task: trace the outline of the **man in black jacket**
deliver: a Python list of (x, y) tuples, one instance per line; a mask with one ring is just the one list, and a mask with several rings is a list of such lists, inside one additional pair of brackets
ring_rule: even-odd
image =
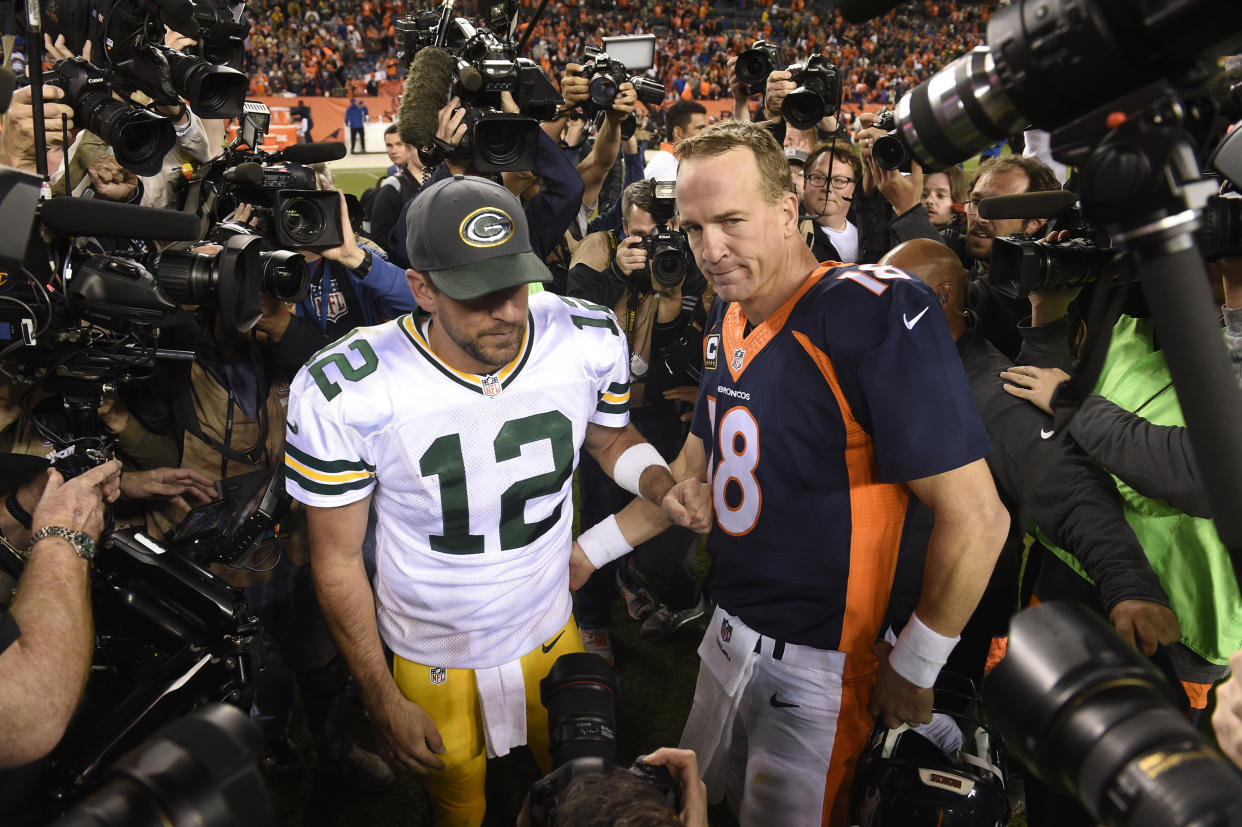
[[(1147, 654), (1178, 640), (1178, 622), (1163, 588), (1124, 516), (1111, 478), (1069, 441), (1047, 439), (1053, 420), (1032, 406), (1015, 405), (1016, 398), (1004, 392), (1001, 375), (1012, 363), (983, 337), (977, 315), (966, 309), (966, 273), (953, 253), (941, 243), (918, 238), (897, 246), (881, 262), (902, 268), (924, 281), (940, 298), (993, 449), (987, 460), (1003, 502), (1015, 518), (988, 590), (953, 657), (960, 670), (978, 677), (992, 635), (1004, 635), (1010, 615), (1019, 608), (1017, 583), (1027, 525), (1017, 519), (1025, 507), (1027, 517), (1063, 547), (1075, 554), (1096, 582), (1099, 602), (1120, 634)], [(1049, 470), (1043, 481), (1032, 478), (1041, 467)]]

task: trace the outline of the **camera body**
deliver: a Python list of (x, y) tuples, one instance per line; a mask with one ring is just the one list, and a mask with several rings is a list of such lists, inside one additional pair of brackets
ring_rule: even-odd
[(626, 82), (632, 82), (640, 102), (656, 107), (664, 101), (665, 87), (656, 81), (641, 75), (632, 74), (624, 63), (611, 57), (601, 49), (589, 45), (583, 50), (587, 59), (579, 75), (589, 79), (589, 99), (583, 106), (588, 118), (600, 112), (611, 110), (619, 91), (619, 87)]
[[(550, 824), (559, 795), (576, 777), (616, 770), (615, 701), (619, 686), (615, 673), (599, 655), (579, 652), (560, 656), (540, 685), (541, 701), (548, 711), (549, 741), (554, 771), (534, 783), (530, 792), (531, 823), (536, 827)], [(667, 801), (673, 814), (681, 811), (680, 790), (666, 767), (655, 767), (636, 761), (627, 771), (649, 782)]]
[(1021, 297), (1032, 291), (1078, 287), (1112, 275), (1110, 271), (1116, 259), (1116, 250), (1099, 246), (1089, 238), (1075, 237), (1062, 242), (1049, 243), (1020, 233), (1007, 237), (993, 238), (989, 277), (994, 287), (1014, 297)]
[(1204, 258), (1209, 260), (1221, 258), (1242, 256), (1242, 197), (1215, 195), (1210, 197), (1200, 215), (1200, 228), (1195, 232), (1196, 241)]
[(648, 275), (659, 285), (669, 289), (678, 287), (683, 282), (688, 271), (691, 254), (687, 238), (682, 231), (673, 229), (668, 226), (674, 216), (676, 200), (675, 180), (657, 180), (654, 184), (654, 199), (652, 207), (652, 215), (657, 224), (655, 231), (642, 236), (642, 246), (647, 254), (648, 267), (640, 274), (645, 279)]
[(739, 54), (734, 66), (734, 71), (738, 79), (744, 84), (749, 94), (759, 94), (765, 91), (767, 79), (777, 66), (782, 65), (782, 52), (776, 45), (761, 39), (754, 42), (751, 47)]
[(837, 114), (841, 97), (841, 79), (838, 69), (823, 55), (812, 55), (802, 62), (791, 64), (786, 68), (797, 88), (786, 96), (782, 102), (781, 113), (788, 123), (798, 129), (812, 129), (824, 117)]

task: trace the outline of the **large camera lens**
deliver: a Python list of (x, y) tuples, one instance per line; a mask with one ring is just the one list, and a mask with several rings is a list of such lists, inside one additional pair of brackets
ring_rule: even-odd
[(213, 703), (169, 724), (111, 768), (105, 786), (69, 811), (57, 824), (72, 827), (108, 827), (115, 824), (137, 827), (194, 823), (203, 827), (256, 827), (273, 823), (272, 805), (257, 764), (262, 748), (262, 736), (246, 715), (232, 706)]
[(1050, 602), (1019, 613), (1011, 623), (1007, 657), (985, 678), (983, 696), (992, 719), (1011, 748), (1047, 782), (1078, 798), (1094, 818), (1110, 825), (1229, 825), (1242, 823), (1242, 777), (1173, 706), (1170, 686), (1135, 649), (1125, 644), (1104, 620), (1078, 604)]
[(201, 117), (218, 118), (232, 118), (241, 114), (249, 82), (246, 75), (227, 66), (214, 65), (198, 57), (187, 55), (173, 49), (165, 49), (164, 53), (168, 60), (175, 88), (189, 101), (190, 108)]
[(160, 173), (165, 155), (171, 150), (176, 140), (175, 130), (170, 120), (147, 110), (134, 108), (113, 98), (107, 90), (93, 89), (82, 94), (75, 115), (79, 113), (86, 128), (103, 138), (113, 149), (117, 162), (143, 177)]
[(554, 767), (559, 767), (576, 758), (587, 757), (601, 758), (610, 765), (615, 763), (616, 746), (615, 698), (619, 689), (616, 676), (599, 655), (585, 653), (572, 653), (560, 656), (540, 685), (541, 701), (548, 711), (550, 750)]
[(298, 245), (315, 245), (325, 229), (327, 218), (319, 204), (313, 199), (306, 197), (294, 197), (285, 201), (278, 217), (282, 231)]
[(167, 295), (179, 304), (200, 305), (213, 305), (218, 274), (215, 256), (194, 252), (166, 252), (159, 256), (153, 264), (158, 283)]
[(262, 265), (261, 287), (266, 292), (283, 302), (299, 302), (306, 296), (310, 273), (304, 257), (300, 254), (288, 251), (273, 251), (260, 253)]
[(878, 167), (888, 170), (902, 169), (906, 165), (908, 172), (909, 155), (897, 132), (894, 130), (876, 138), (872, 147), (872, 156)]
[(751, 90), (757, 89), (761, 91), (766, 85), (767, 78), (774, 69), (768, 52), (760, 48), (752, 48), (744, 51), (738, 56), (734, 69), (737, 78)]
[[(534, 119), (518, 114), (481, 111), (472, 125), (468, 126), (474, 167), (478, 172), (512, 171), (533, 169), (538, 148), (538, 124)], [(469, 113), (466, 120), (472, 120)]]
[(589, 96), (592, 103), (597, 107), (605, 109), (611, 108), (618, 93), (618, 85), (612, 77), (604, 74), (599, 74), (589, 80)]
[(812, 86), (800, 86), (783, 99), (781, 112), (787, 122), (798, 129), (811, 129), (826, 115), (826, 109), (822, 95)]

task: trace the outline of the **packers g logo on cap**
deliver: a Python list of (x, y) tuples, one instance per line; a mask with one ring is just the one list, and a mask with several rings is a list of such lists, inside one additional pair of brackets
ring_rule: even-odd
[(465, 217), (460, 225), (459, 234), (462, 240), (471, 247), (488, 248), (504, 244), (514, 233), (514, 224), (512, 218), (501, 209), (489, 206), (474, 210)]

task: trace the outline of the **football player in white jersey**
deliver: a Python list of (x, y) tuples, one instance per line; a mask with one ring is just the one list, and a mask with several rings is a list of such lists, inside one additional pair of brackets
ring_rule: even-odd
[[(583, 648), (571, 615), (569, 572), (570, 551), (602, 560), (629, 546), (615, 519), (603, 522), (573, 545), (571, 487), (579, 447), (584, 447), (617, 482), (692, 528), (706, 529), (710, 495), (705, 486), (675, 484), (668, 467), (628, 423), (628, 352), (615, 318), (608, 309), (529, 290), (528, 284), (551, 277), (530, 248), (525, 217), (517, 199), (499, 184), (477, 177), (454, 176), (425, 189), (409, 211), (409, 281), (420, 310), (392, 322), (356, 331), (318, 354), (299, 372), (291, 388), (286, 461), (288, 491), (307, 506), (313, 575), (328, 624), (348, 661), (385, 755), (421, 775), (439, 825), (478, 825), (483, 819), (485, 759), (528, 743), (545, 772), (549, 770), (547, 720), (537, 685), (559, 655)], [(363, 566), (362, 544), (371, 508), (376, 513), (377, 570), (374, 597)], [(396, 656), (390, 672), (380, 637)]]

